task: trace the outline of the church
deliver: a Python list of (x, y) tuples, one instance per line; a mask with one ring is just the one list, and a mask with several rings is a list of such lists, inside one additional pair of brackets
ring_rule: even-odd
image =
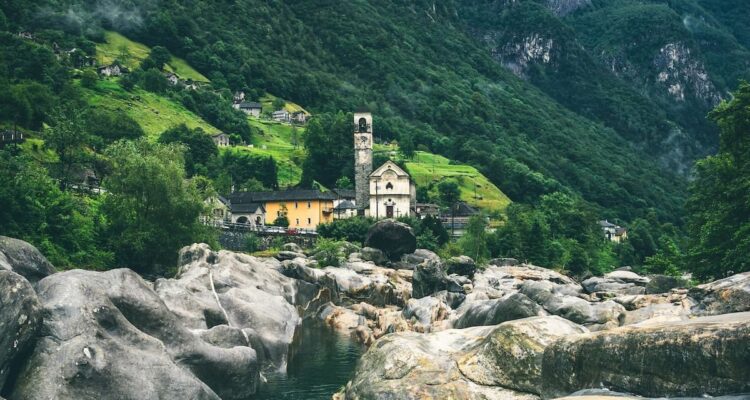
[(408, 173), (391, 160), (387, 161), (373, 171), (373, 140), (372, 115), (368, 112), (355, 112), (354, 117), (355, 196), (358, 215), (366, 215), (377, 219), (388, 218), (395, 218), (413, 215), (416, 205), (416, 188)]

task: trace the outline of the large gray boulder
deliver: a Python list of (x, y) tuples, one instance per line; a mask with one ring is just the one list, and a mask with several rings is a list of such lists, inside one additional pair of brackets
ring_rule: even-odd
[(699, 302), (694, 309), (697, 314), (708, 315), (715, 315), (727, 313), (750, 311), (750, 272), (744, 272), (716, 281), (694, 287), (689, 291), (689, 295)]
[(169, 310), (147, 282), (127, 268), (103, 272), (74, 270), (51, 275), (38, 283), (37, 291), (45, 312), (42, 334), (19, 376), (10, 395), (10, 400), (94, 398), (101, 399), (246, 399), (255, 392), (259, 370), (255, 351), (249, 347), (223, 348), (211, 345), (185, 327), (182, 320)]
[(646, 286), (646, 294), (656, 294), (669, 293), (672, 289), (681, 288), (685, 288), (688, 286), (688, 282), (684, 278), (665, 275), (649, 275), (650, 280)]
[(416, 237), (411, 227), (406, 224), (389, 219), (376, 222), (368, 231), (365, 242), (365, 246), (376, 248), (382, 251), (392, 260), (398, 260), (402, 255), (412, 253), (416, 250)]
[(446, 261), (447, 271), (448, 274), (455, 274), (467, 277), (470, 279), (473, 279), (477, 268), (476, 264), (474, 260), (467, 256), (459, 256), (450, 258)]
[(554, 343), (545, 350), (543, 365), (544, 395), (548, 397), (563, 396), (580, 389), (595, 387), (605, 387), (644, 396), (657, 397), (724, 395), (750, 392), (750, 313), (738, 313), (704, 317), (683, 321), (645, 323), (601, 332), (566, 337)]
[(448, 288), (448, 277), (443, 264), (440, 260), (428, 259), (415, 268), (412, 280), (412, 297), (418, 299), (446, 289)]
[(42, 321), (42, 307), (33, 288), (25, 278), (11, 271), (0, 270), (0, 389), (2, 389), (12, 369), (20, 364), (19, 356), (33, 346), (38, 331)]
[(13, 271), (27, 279), (32, 284), (55, 272), (54, 266), (32, 245), (24, 241), (3, 236), (0, 236), (0, 270), (8, 270)]
[(360, 250), (360, 255), (362, 260), (366, 261), (370, 261), (377, 265), (384, 265), (388, 263), (388, 258), (383, 251), (375, 248), (369, 247), (365, 247)]
[(540, 317), (507, 322), (496, 326), (476, 327), (464, 329), (453, 329), (425, 334), (401, 332), (384, 336), (374, 343), (363, 356), (358, 364), (352, 379), (345, 388), (344, 399), (484, 399), (537, 400), (540, 385), (542, 356), (546, 346), (555, 340), (565, 336), (587, 332), (584, 328), (557, 317)]
[(281, 273), (282, 265), (278, 260), (270, 258), (258, 258), (244, 254), (225, 251), (214, 252), (205, 244), (194, 244), (181, 250), (179, 258), (180, 262), (177, 276), (173, 279), (160, 279), (155, 282), (155, 290), (170, 311), (177, 315), (189, 329), (206, 330), (218, 325), (227, 325), (241, 329), (253, 343), (259, 343), (260, 347), (255, 346), (261, 360), (279, 370), (285, 370), (291, 343), (302, 320), (299, 310), (308, 310), (312, 314), (316, 311), (311, 304), (319, 293), (319, 289), (316, 285), (288, 277)]
[(483, 300), (470, 302), (465, 302), (458, 311), (461, 316), (452, 324), (456, 328), (465, 328), (475, 326), (497, 325), (503, 322), (537, 316), (549, 315), (542, 307), (522, 293), (510, 294), (498, 299)]
[(587, 279), (582, 282), (582, 286), (590, 293), (597, 293), (606, 296), (629, 295), (636, 295), (645, 294), (646, 290), (646, 285), (650, 282), (650, 278), (641, 276), (631, 271), (621, 270), (617, 270), (606, 274), (602, 277), (594, 277)]

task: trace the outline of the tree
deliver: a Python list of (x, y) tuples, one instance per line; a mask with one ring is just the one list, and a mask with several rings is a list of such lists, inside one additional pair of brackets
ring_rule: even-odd
[(185, 145), (187, 150), (185, 154), (185, 166), (188, 177), (195, 175), (197, 171), (206, 170), (206, 166), (218, 155), (218, 148), (212, 138), (201, 128), (190, 129), (185, 124), (181, 124), (165, 131), (160, 135), (159, 142), (164, 143), (181, 143)]
[(722, 102), (709, 116), (720, 126), (720, 146), (718, 154), (699, 161), (696, 165), (696, 178), (690, 187), (690, 196), (687, 203), (689, 218), (688, 230), (689, 238), (687, 255), (688, 267), (699, 279), (713, 279), (750, 270), (750, 172), (750, 89), (750, 84), (743, 82), (731, 100)]
[(81, 111), (68, 108), (59, 108), (54, 110), (51, 115), (51, 125), (44, 132), (45, 146), (56, 152), (57, 160), (55, 163), (58, 177), (61, 181), (63, 189), (72, 179), (77, 168), (84, 166), (89, 158), (87, 154), (86, 148), (90, 141)]
[(144, 89), (156, 93), (162, 93), (166, 91), (169, 85), (165, 77), (157, 69), (151, 68), (141, 74), (141, 83)]
[(280, 110), (284, 108), (286, 104), (286, 102), (281, 98), (275, 98), (272, 103), (272, 106), (273, 110)]
[(438, 185), (438, 191), (440, 200), (443, 206), (447, 207), (451, 207), (460, 200), (460, 189), (458, 185), (455, 181), (451, 180), (442, 180)]
[(409, 159), (413, 158), (416, 149), (412, 135), (408, 133), (401, 133), (399, 143), (399, 148), (401, 152), (405, 158)]
[(87, 69), (82, 72), (81, 77), (81, 85), (87, 88), (95, 88), (98, 80), (98, 76), (96, 72), (90, 69)]
[(293, 145), (295, 149), (297, 149), (299, 145), (299, 134), (297, 126), (293, 126), (292, 128), (290, 140), (291, 144)]
[(141, 64), (141, 69), (145, 70), (154, 69), (161, 71), (165, 65), (171, 60), (171, 56), (169, 52), (165, 47), (161, 46), (154, 46), (148, 56)]
[(0, 235), (18, 238), (29, 242), (35, 246), (56, 266), (61, 269), (69, 268), (102, 269), (111, 264), (112, 254), (100, 248), (99, 235), (100, 217), (97, 211), (98, 204), (97, 200), (78, 197), (62, 191), (41, 165), (31, 157), (23, 154), (13, 155), (8, 149), (0, 151), (0, 192)]
[(96, 144), (96, 147), (104, 145), (108, 145), (119, 139), (128, 139), (133, 140), (146, 135), (138, 122), (123, 112), (106, 110), (101, 108), (89, 109), (85, 114), (86, 128), (89, 133), (100, 139), (98, 144), (93, 138), (91, 142)]
[(353, 189), (353, 184), (351, 180), (348, 176), (343, 176), (336, 180), (335, 187), (341, 189)]
[(464, 235), (460, 239), (459, 244), (465, 254), (478, 261), (487, 259), (489, 255), (487, 244), (486, 223), (485, 219), (479, 215), (475, 215), (469, 218)]
[(111, 174), (104, 179), (104, 186), (108, 189), (102, 208), (107, 220), (106, 238), (109, 248), (115, 253), (117, 266), (126, 266), (144, 274), (161, 275), (175, 265), (178, 250), (185, 245), (201, 241), (212, 241), (207, 228), (200, 224), (199, 217), (204, 208), (203, 197), (193, 181), (185, 179), (184, 164), (184, 149), (183, 145), (151, 143), (144, 139), (133, 141), (118, 141), (107, 149), (105, 153), (111, 162)]
[(308, 124), (304, 140), (308, 154), (303, 164), (303, 171), (301, 184), (308, 187), (312, 185), (312, 181), (317, 181), (326, 186), (333, 186), (338, 177), (354, 175), (353, 165), (354, 157), (352, 133), (352, 115), (340, 112), (336, 114), (320, 114)]

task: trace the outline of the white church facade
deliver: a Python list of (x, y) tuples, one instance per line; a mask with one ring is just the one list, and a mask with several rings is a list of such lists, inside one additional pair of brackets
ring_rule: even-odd
[(354, 118), (355, 194), (357, 211), (357, 215), (368, 215), (376, 219), (389, 218), (395, 218), (413, 215), (416, 204), (416, 188), (408, 173), (392, 161), (388, 161), (373, 171), (373, 142), (372, 115), (368, 112), (356, 112)]

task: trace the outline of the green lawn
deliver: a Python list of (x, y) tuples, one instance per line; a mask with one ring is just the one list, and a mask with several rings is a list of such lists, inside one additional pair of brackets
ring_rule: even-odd
[(183, 123), (192, 128), (199, 127), (212, 134), (220, 131), (180, 104), (174, 102), (169, 99), (150, 92), (135, 88), (132, 92), (125, 91), (117, 82), (117, 77), (99, 80), (95, 89), (82, 88), (86, 96), (89, 105), (114, 110), (121, 110), (138, 122), (150, 139), (155, 140), (163, 131)]
[[(137, 68), (150, 52), (150, 48), (143, 44), (131, 40), (117, 32), (108, 31), (104, 33), (106, 42), (97, 44), (97, 61), (103, 65), (110, 64), (116, 59), (120, 60), (125, 66), (131, 69)], [(187, 62), (180, 58), (173, 57), (165, 68), (167, 70), (173, 72), (183, 79), (191, 79), (195, 81), (206, 82), (210, 82), (206, 77), (191, 67)], [(128, 51), (123, 52), (124, 48)]]
[[(272, 104), (277, 97), (270, 94), (267, 94), (262, 97), (259, 100), (262, 106), (263, 111), (274, 111)], [(295, 103), (286, 101), (284, 108), (285, 110), (291, 113), (295, 112), (302, 111), (308, 115), (311, 114), (301, 106)]]
[(448, 159), (439, 155), (418, 151), (412, 160), (406, 162), (407, 170), (418, 185), (427, 185), (431, 182), (439, 182), (445, 179), (453, 179), (458, 183), (461, 191), (461, 199), (471, 205), (490, 211), (502, 211), (512, 202), (498, 187), (491, 183), (488, 179), (472, 166), (464, 165), (452, 165)]

